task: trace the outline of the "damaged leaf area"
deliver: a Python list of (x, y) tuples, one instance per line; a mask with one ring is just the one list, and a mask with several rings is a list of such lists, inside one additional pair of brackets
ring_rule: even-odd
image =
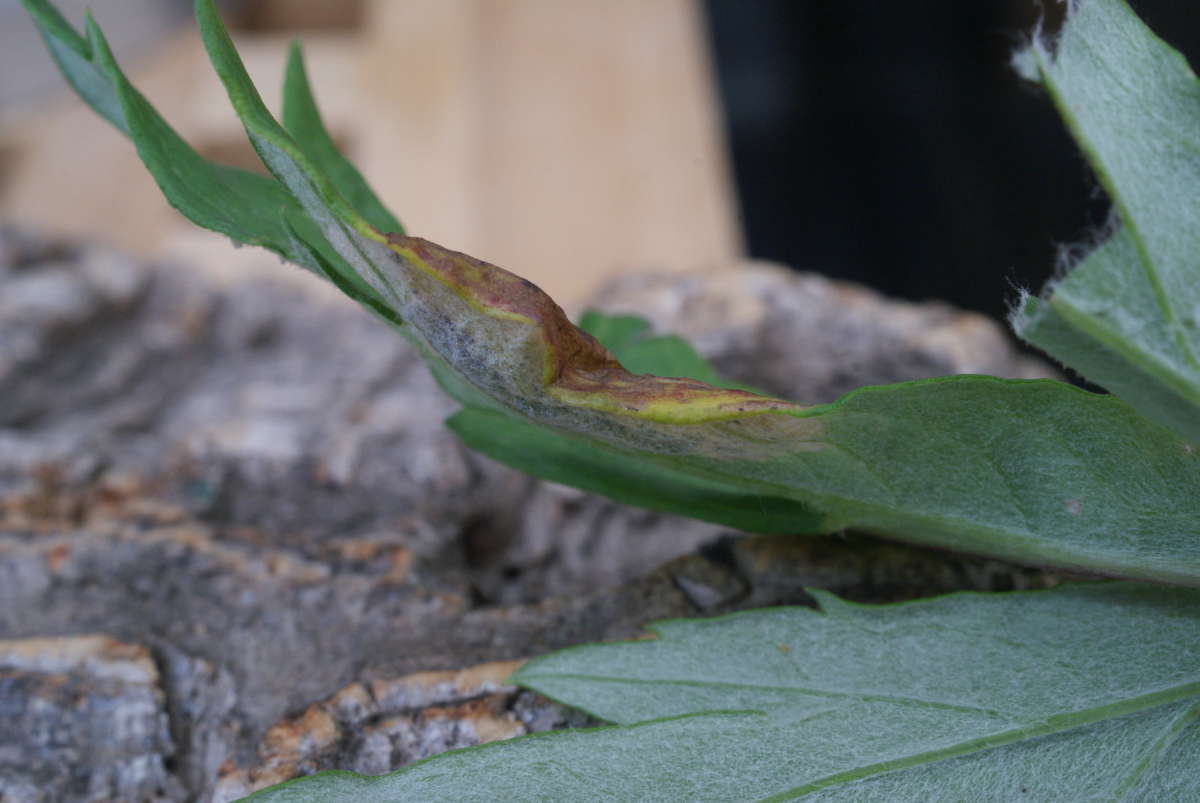
[[(804, 409), (797, 404), (735, 389), (718, 388), (692, 379), (630, 374), (599, 341), (571, 323), (558, 305), (532, 283), (505, 270), (419, 238), (390, 236), (386, 239), (395, 256), (396, 270), (385, 273), (388, 292), (401, 306), (401, 316), (420, 331), (430, 346), (469, 376), (473, 384), (514, 409), (551, 424), (586, 431), (595, 413), (615, 417), (598, 429), (600, 434), (618, 429), (622, 418), (629, 418), (628, 440), (644, 436), (643, 445), (681, 452), (696, 445), (668, 446), (666, 437), (634, 429), (634, 423), (690, 425), (733, 421), (750, 425), (757, 416), (773, 413), (790, 414)], [(747, 426), (766, 437), (770, 426)], [(754, 431), (739, 437), (753, 439)]]
[[(755, 532), (828, 532), (854, 527), (911, 542), (1011, 560), (1199, 586), (1200, 465), (1185, 435), (1147, 420), (1128, 402), (1055, 383), (963, 376), (860, 389), (831, 404), (807, 406), (712, 383), (712, 368), (668, 343), (638, 359), (639, 374), (628, 372), (613, 353), (622, 327), (590, 321), (614, 340), (607, 344), (573, 326), (550, 297), (512, 273), (405, 233), (329, 139), (309, 90), (299, 49), (289, 59), (281, 126), (259, 97), (211, 1), (197, 0), (196, 12), (207, 53), (272, 180), (206, 162), (187, 146), (125, 79), (96, 25), (89, 20), (86, 38), (73, 31), (45, 0), (24, 0), (68, 80), (91, 105), (129, 135), (169, 201), (192, 221), (243, 242), (259, 244), (325, 277), (407, 337), (423, 353), (435, 378), (463, 407), (448, 423), (472, 448), (535, 475), (607, 494), (616, 500), (690, 515)], [(1108, 50), (1143, 46), (1126, 31), (1101, 32)], [(1167, 235), (1146, 229), (1144, 243)]]

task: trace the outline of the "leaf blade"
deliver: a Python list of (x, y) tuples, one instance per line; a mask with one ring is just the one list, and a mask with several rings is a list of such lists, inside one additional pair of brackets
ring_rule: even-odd
[(622, 503), (656, 511), (686, 516), (761, 534), (820, 533), (830, 529), (819, 513), (800, 502), (739, 489), (657, 465), (647, 466), (624, 455), (583, 440), (545, 430), (512, 415), (466, 407), (448, 418), (445, 424), (472, 449), (530, 475), (602, 495)]
[[(830, 405), (810, 408), (737, 389), (720, 388), (690, 379), (631, 373), (591, 337), (572, 325), (558, 306), (535, 286), (507, 271), (416, 237), (383, 235), (351, 205), (317, 163), (269, 113), (251, 82), (210, 0), (197, 0), (197, 14), (206, 47), (255, 148), (296, 203), (272, 211), (272, 225), (285, 229), (281, 249), (328, 276), (350, 295), (401, 328), (429, 360), (439, 382), (465, 406), (525, 420), (542, 429), (533, 459), (579, 484), (586, 482), (586, 461), (563, 461), (564, 449), (583, 442), (594, 466), (619, 475), (610, 492), (633, 499), (640, 479), (663, 473), (661, 509), (684, 510), (703, 488), (721, 488), (730, 510), (702, 513), (725, 523), (744, 521), (747, 528), (781, 528), (778, 516), (755, 519), (745, 500), (769, 499), (777, 512), (796, 511), (796, 530), (860, 528), (908, 541), (1015, 560), (1200, 586), (1200, 555), (1195, 547), (1200, 510), (1200, 465), (1190, 444), (1148, 422), (1119, 400), (1082, 393), (1060, 384), (959, 377), (860, 390)], [(681, 352), (679, 341), (639, 339), (637, 331), (624, 334), (646, 370)], [(515, 456), (510, 433), (474, 427), (474, 445)], [(675, 374), (709, 371), (693, 352)]]
[(125, 77), (112, 54), (99, 26), (88, 16), (85, 38), (77, 33), (46, 0), (23, 0), (68, 81), (88, 103), (134, 141), (140, 157), (174, 208), (198, 225), (244, 243), (262, 246), (302, 265), (302, 257), (289, 249), (288, 238), (279, 221), (279, 209), (296, 208), (290, 196), (270, 178), (205, 160), (172, 129)]
[(397, 218), (384, 206), (358, 170), (339, 150), (326, 129), (310, 87), (301, 46), (297, 40), (290, 45), (284, 84), (282, 118), (283, 126), (329, 178), (339, 191), (362, 216), (380, 231), (404, 234), (404, 228)]
[[(217, 73), (253, 147), (266, 167), (319, 231), (319, 236), (338, 257), (330, 266), (346, 272), (342, 276), (346, 283), (360, 287), (365, 283), (373, 299), (394, 306), (399, 299), (391, 297), (393, 288), (383, 280), (380, 267), (391, 260), (385, 245), (387, 241), (343, 196), (332, 180), (319, 168), (317, 163), (273, 117), (253, 84), (212, 0), (195, 0), (195, 13), (202, 40), (211, 64)], [(321, 251), (316, 242), (310, 242), (314, 250)]]
[[(210, 0), (197, 0), (205, 44), (259, 153), (320, 226), (331, 244), (408, 326), (421, 349), (458, 378), (459, 386), (548, 430), (581, 439), (605, 454), (608, 467), (644, 477), (654, 466), (727, 487), (731, 499), (746, 495), (788, 500), (808, 514), (796, 529), (855, 527), (908, 541), (1009, 559), (1168, 582), (1200, 584), (1200, 555), (1195, 547), (1200, 467), (1177, 439), (1149, 426), (1125, 404), (1050, 382), (1011, 382), (981, 377), (956, 377), (858, 391), (831, 405), (807, 408), (785, 401), (682, 379), (630, 374), (604, 349), (570, 323), (558, 306), (535, 286), (507, 271), (415, 237), (379, 236), (346, 202), (267, 111), (252, 86)], [(478, 427), (472, 444), (498, 455), (516, 453), (500, 431), (488, 446)], [(1072, 446), (1067, 430), (1081, 444), (1065, 457), (1046, 445)], [(1123, 479), (1130, 466), (1144, 469), (1133, 484)], [(568, 462), (542, 461), (570, 471)], [(685, 505), (687, 492), (668, 503)], [(1126, 490), (1112, 494), (1113, 481)]]
[[(623, 724), (616, 728), (538, 735), (445, 754), (370, 781), (376, 799), (476, 800), (488, 793), (525, 799), (854, 800), (1009, 800), (1021, 795), (1047, 799), (1186, 799), (1200, 790), (1200, 777), (1165, 763), (1198, 743), (1197, 710), (1200, 705), (1200, 593), (1108, 582), (998, 595), (962, 594), (885, 606), (858, 606), (820, 592), (820, 611), (793, 608), (745, 612), (715, 619), (659, 623), (655, 639), (572, 648), (529, 662), (513, 678), (524, 686)], [(293, 781), (294, 800), (335, 799), (338, 777)], [(252, 799), (276, 801), (270, 789)]]
[(1074, 8), (1052, 54), (1045, 42), (1035, 41), (1021, 57), (1031, 76), (1046, 88), (1119, 213), (1122, 227), (1060, 281), (1049, 285), (1042, 304), (1023, 303), (1012, 319), (1018, 334), (1196, 443), (1200, 442), (1200, 272), (1193, 255), (1200, 251), (1200, 193), (1200, 84), (1181, 55), (1152, 33), (1122, 0), (1090, 0)]
[(92, 47), (87, 40), (80, 36), (53, 5), (45, 0), (22, 0), (23, 5), (32, 18), (61, 73), (75, 91), (91, 108), (125, 134), (129, 133), (119, 99), (112, 83), (95, 61)]

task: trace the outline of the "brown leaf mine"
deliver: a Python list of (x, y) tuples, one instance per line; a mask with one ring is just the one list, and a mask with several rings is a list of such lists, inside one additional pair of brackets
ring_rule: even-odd
[(695, 380), (631, 374), (595, 339), (572, 324), (559, 306), (534, 284), (506, 270), (417, 237), (387, 235), (387, 243), (395, 259), (383, 271), (403, 316), (434, 350), (480, 390), (531, 419), (568, 430), (599, 437), (613, 444), (671, 454), (695, 453), (769, 457), (772, 445), (786, 440), (791, 449), (816, 448), (817, 419), (802, 417), (802, 405), (738, 390), (717, 388)]

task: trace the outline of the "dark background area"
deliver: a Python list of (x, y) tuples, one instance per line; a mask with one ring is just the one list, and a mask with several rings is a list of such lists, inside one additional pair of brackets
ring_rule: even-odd
[[(1077, 242), (1106, 220), (1108, 205), (1050, 103), (1039, 89), (1021, 80), (1009, 66), (1011, 54), (1043, 13), (1036, 0), (926, 0), (914, 3), (853, 0), (705, 0), (748, 249), (752, 256), (865, 283), (889, 295), (917, 300), (935, 297), (1000, 318), (1020, 287), (1038, 290), (1053, 271), (1060, 245)], [(1131, 4), (1152, 29), (1197, 64), (1200, 60), (1200, 10), (1194, 0), (1135, 0)], [(1062, 4), (1045, 3), (1050, 28), (1063, 16)]]

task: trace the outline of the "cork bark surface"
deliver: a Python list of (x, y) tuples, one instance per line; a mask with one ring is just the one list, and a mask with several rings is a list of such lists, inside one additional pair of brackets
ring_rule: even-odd
[[(890, 544), (850, 533), (828, 538), (746, 537), (706, 523), (637, 510), (523, 476), (466, 451), (440, 423), (452, 409), (405, 342), (348, 302), (318, 300), (285, 281), (250, 281), (233, 288), (179, 266), (148, 263), (109, 248), (0, 228), (0, 712), (17, 727), (0, 729), (0, 798), (7, 803), (41, 800), (227, 800), (293, 775), (336, 767), (377, 774), (449, 748), (551, 728), (591, 724), (552, 703), (504, 684), (515, 661), (584, 641), (638, 636), (647, 621), (806, 601), (803, 586), (820, 586), (854, 599), (883, 601), (964, 588), (1035, 587), (1055, 581), (1039, 572)], [(890, 302), (860, 288), (767, 266), (741, 267), (726, 278), (635, 275), (608, 285), (595, 299), (606, 310), (651, 312), (664, 330), (682, 331), (735, 378), (808, 401), (823, 401), (844, 387), (968, 369), (1028, 377), (1046, 369), (1011, 351), (995, 325), (941, 305)]]

